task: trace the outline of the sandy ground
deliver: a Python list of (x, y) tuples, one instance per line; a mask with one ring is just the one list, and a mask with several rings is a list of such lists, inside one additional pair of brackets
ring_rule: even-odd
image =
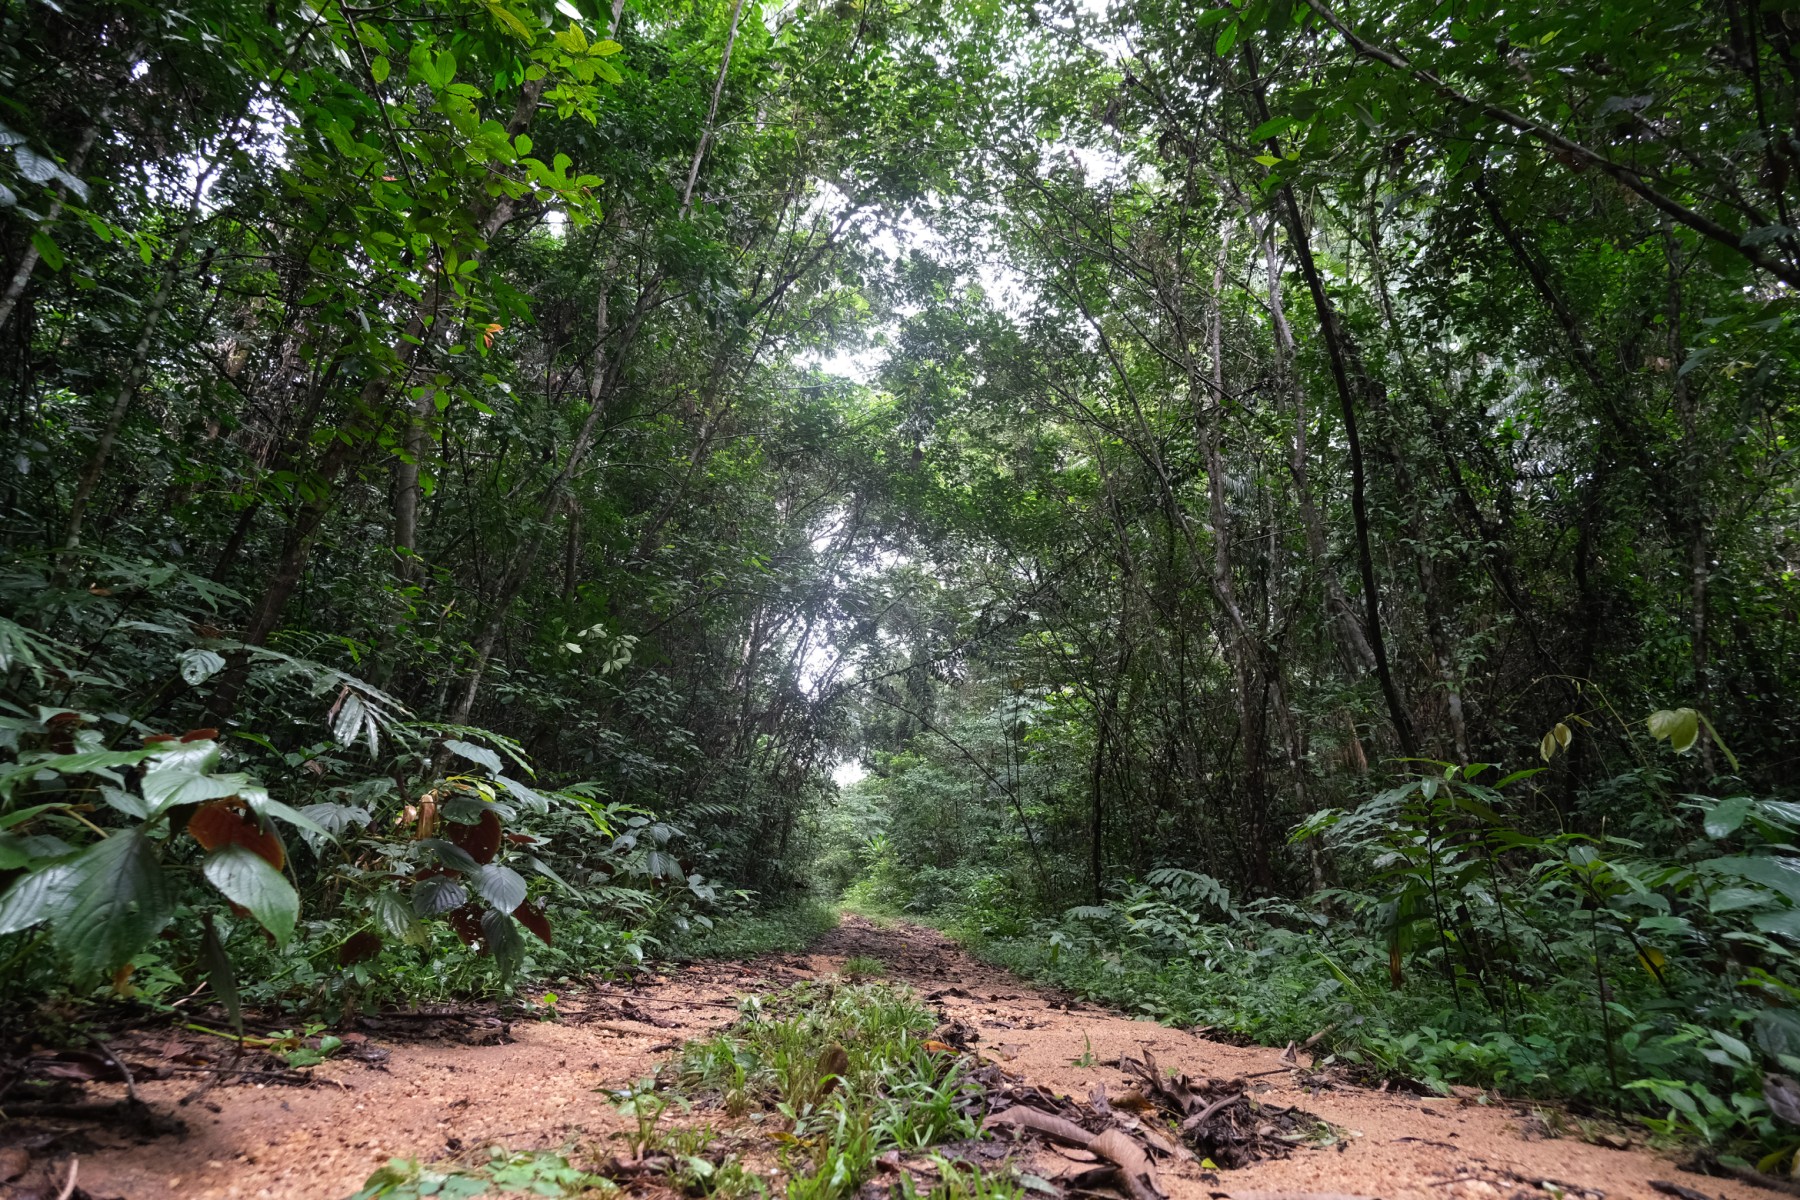
[[(949, 1018), (977, 1029), (982, 1055), (1032, 1083), (1085, 1098), (1101, 1083), (1115, 1098), (1128, 1089), (1115, 1060), (1149, 1047), (1162, 1066), (1205, 1079), (1266, 1073), (1251, 1085), (1258, 1100), (1301, 1107), (1349, 1132), (1340, 1144), (1229, 1172), (1203, 1172), (1194, 1164), (1165, 1170), (1162, 1181), (1172, 1200), (1330, 1193), (1417, 1200), (1540, 1199), (1561, 1190), (1614, 1200), (1658, 1197), (1651, 1180), (1670, 1181), (1705, 1195), (1740, 1200), (1779, 1195), (1742, 1184), (1681, 1173), (1672, 1161), (1637, 1146), (1625, 1150), (1531, 1135), (1539, 1127), (1526, 1110), (1473, 1097), (1433, 1099), (1343, 1085), (1307, 1086), (1273, 1049), (1235, 1047), (1060, 998), (974, 961), (934, 931), (849, 918), (808, 953), (743, 964), (699, 964), (633, 988), (601, 987), (561, 1003), (562, 1021), (514, 1023), (510, 1043), (483, 1046), (395, 1041), (382, 1068), (335, 1060), (317, 1069), (313, 1087), (221, 1086), (182, 1112), (189, 1134), (141, 1142), (120, 1131), (90, 1131), (79, 1182), (92, 1196), (133, 1200), (275, 1197), (284, 1200), (343, 1200), (391, 1156), (480, 1162), (491, 1144), (518, 1150), (582, 1146), (589, 1153), (613, 1153), (623, 1123), (604, 1093), (652, 1073), (681, 1041), (722, 1028), (734, 1019), (737, 998), (836, 970), (848, 955), (881, 958), (890, 977), (916, 985)], [(142, 1083), (143, 1098), (170, 1109), (192, 1082)], [(1037, 1150), (1031, 1164), (1040, 1174), (1068, 1168)]]

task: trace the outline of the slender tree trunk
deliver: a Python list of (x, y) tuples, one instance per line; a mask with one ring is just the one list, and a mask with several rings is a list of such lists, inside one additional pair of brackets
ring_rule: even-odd
[(1221, 446), (1225, 408), (1223, 353), (1223, 288), (1230, 238), (1222, 236), (1212, 282), (1212, 299), (1208, 322), (1208, 345), (1215, 416), (1209, 422), (1197, 402), (1194, 415), (1205, 454), (1212, 547), (1211, 583), (1213, 593), (1227, 621), (1229, 651), (1235, 674), (1234, 693), (1244, 759), (1247, 848), (1253, 880), (1261, 885), (1269, 880), (1267, 849), (1262, 835), (1268, 801), (1263, 749), (1266, 738), (1267, 686), (1261, 668), (1262, 655), (1245, 617), (1232, 572), (1232, 521), (1225, 495), (1226, 469)]
[[(28, 240), (22, 257), (0, 296), (0, 330), (4, 330), (27, 287), (40, 257), (40, 253), (34, 240)], [(102, 112), (101, 118), (86, 129), (68, 161), (66, 169), (70, 175), (79, 177), (84, 169), (88, 155), (97, 140), (102, 124), (110, 123), (110, 108)], [(47, 232), (53, 228), (65, 205), (65, 185), (58, 183), (53, 190), (51, 202), (37, 226), (38, 230)]]
[(423, 564), (418, 555), (418, 521), (422, 496), (421, 469), (430, 449), (431, 439), (427, 423), (435, 405), (436, 389), (427, 387), (421, 397), (409, 407), (402, 435), (401, 453), (394, 466), (393, 533), (396, 578), (403, 583), (415, 582), (421, 577)]
[(1319, 511), (1310, 480), (1309, 415), (1304, 387), (1299, 386), (1295, 372), (1297, 346), (1287, 318), (1272, 229), (1265, 227), (1259, 230), (1267, 272), (1268, 302), (1276, 344), (1278, 369), (1294, 411), (1292, 450), (1289, 464), (1308, 550), (1324, 582), (1328, 614), (1343, 655), (1354, 670), (1373, 671), (1374, 654), (1338, 578), (1331, 559), (1324, 522)]
[(691, 209), (695, 189), (702, 164), (715, 132), (715, 123), (735, 42), (743, 0), (733, 0), (727, 36), (723, 51), (701, 137), (695, 149), (683, 194), (680, 215), (684, 219)]
[[(1668, 274), (1666, 315), (1668, 355), (1675, 406), (1682, 428), (1683, 486), (1688, 495), (1686, 528), (1690, 631), (1690, 653), (1695, 707), (1704, 713), (1710, 704), (1709, 634), (1708, 623), (1711, 541), (1708, 527), (1703, 448), (1699, 431), (1698, 398), (1688, 379), (1678, 371), (1685, 354), (1680, 247), (1671, 230), (1664, 229)], [(1709, 778), (1718, 772), (1710, 737), (1701, 737), (1698, 742), (1703, 766)]]
[(1382, 631), (1380, 594), (1375, 573), (1367, 508), (1365, 468), (1357, 417), (1357, 391), (1369, 396), (1375, 386), (1349, 340), (1316, 266), (1305, 221), (1291, 187), (1283, 185), (1279, 197), (1291, 242), (1312, 296), (1340, 404), (1351, 471), (1351, 505), (1365, 607), (1365, 626), (1378, 680), (1402, 756), (1417, 757), (1417, 745), (1411, 719), (1392, 672)]

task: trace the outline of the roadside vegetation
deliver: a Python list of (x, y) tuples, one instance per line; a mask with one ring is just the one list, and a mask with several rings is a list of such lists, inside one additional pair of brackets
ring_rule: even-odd
[[(390, 1004), (559, 990), (677, 958), (796, 950), (829, 923), (829, 898), (942, 922), (998, 961), (1138, 1012), (1330, 1055), (1368, 1073), (1562, 1100), (1778, 1173), (1800, 1162), (1800, 336), (1800, 17), (1774, 3), (1052, 0), (438, 0), (109, 4), (0, 6), (0, 1054), (101, 1012), (314, 1030)], [(845, 1087), (791, 1118), (848, 1130), (795, 1153), (794, 1187), (833, 1196), (886, 1134), (884, 1100)], [(772, 1094), (763, 1047), (741, 1088)]]

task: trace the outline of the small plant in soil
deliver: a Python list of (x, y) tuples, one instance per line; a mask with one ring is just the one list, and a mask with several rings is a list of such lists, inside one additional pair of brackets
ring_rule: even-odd
[[(785, 1125), (782, 1165), (789, 1177), (788, 1200), (841, 1200), (854, 1194), (873, 1173), (876, 1157), (887, 1150), (916, 1150), (978, 1135), (979, 1088), (968, 1078), (965, 1061), (928, 1042), (937, 1019), (909, 989), (889, 984), (828, 981), (803, 984), (775, 996), (745, 1003), (743, 1019), (729, 1031), (687, 1047), (673, 1072), (677, 1087), (714, 1093), (733, 1116), (755, 1106), (774, 1112)], [(696, 1168), (687, 1190), (715, 1194), (726, 1189)], [(748, 1174), (729, 1157), (710, 1177), (728, 1177), (733, 1167)]]
[(465, 1200), (496, 1193), (550, 1197), (574, 1197), (617, 1192), (617, 1186), (609, 1179), (579, 1169), (563, 1154), (546, 1151), (513, 1152), (501, 1147), (492, 1147), (488, 1164), (480, 1167), (440, 1167), (421, 1164), (418, 1160), (395, 1158), (372, 1174), (351, 1200)]
[(616, 1098), (615, 1107), (621, 1114), (634, 1120), (636, 1129), (632, 1142), (633, 1154), (640, 1159), (659, 1144), (658, 1125), (671, 1106), (678, 1103), (686, 1107), (686, 1101), (677, 1095), (659, 1089), (655, 1077), (646, 1077), (627, 1089), (614, 1093)]
[(868, 955), (856, 955), (845, 960), (841, 972), (845, 978), (853, 982), (859, 982), (884, 976), (886, 972), (886, 965), (880, 960)]

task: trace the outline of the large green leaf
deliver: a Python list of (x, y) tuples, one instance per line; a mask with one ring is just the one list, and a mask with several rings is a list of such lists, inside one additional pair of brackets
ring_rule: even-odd
[(1800, 858), (1751, 856), (1733, 856), (1709, 859), (1697, 864), (1698, 867), (1762, 885), (1800, 904)]
[(482, 913), (481, 922), (483, 936), (503, 975), (510, 976), (522, 960), (525, 952), (525, 945), (516, 920), (507, 912), (490, 909)]
[(440, 875), (419, 880), (412, 889), (412, 900), (414, 911), (421, 917), (434, 916), (458, 907), (467, 902), (468, 890), (458, 881)]
[(480, 864), (468, 851), (446, 840), (435, 838), (419, 839), (418, 847), (432, 850), (442, 865), (447, 868), (471, 875), (479, 870)]
[(210, 740), (174, 746), (160, 752), (144, 772), (141, 789), (152, 815), (179, 805), (199, 803), (236, 795), (253, 785), (246, 775), (238, 773), (212, 774), (210, 770), (218, 764), (220, 756), (218, 745)]
[(283, 945), (291, 937), (299, 912), (299, 898), (294, 888), (274, 866), (255, 852), (241, 845), (228, 844), (211, 853), (204, 864), (204, 876), (227, 898), (246, 909)]
[(538, 813), (549, 812), (549, 802), (543, 795), (526, 785), (502, 775), (496, 775), (497, 780), (514, 796), (527, 807)]
[(61, 775), (97, 774), (116, 783), (123, 784), (122, 777), (112, 768), (138, 765), (154, 752), (146, 749), (127, 751), (93, 751), (40, 758), (8, 769), (0, 773), (0, 796), (8, 795), (18, 783), (45, 771)]
[(381, 891), (371, 899), (370, 910), (378, 928), (388, 936), (398, 940), (407, 940), (412, 933), (415, 923), (414, 913), (401, 896), (392, 891)]
[(78, 878), (72, 862), (50, 866), (19, 879), (0, 899), (0, 935), (15, 933), (48, 919), (61, 918), (73, 905), (73, 894)]
[(1692, 748), (1698, 738), (1699, 724), (1696, 710), (1686, 707), (1673, 710), (1660, 710), (1652, 714), (1647, 721), (1648, 730), (1656, 740), (1667, 740), (1676, 752), (1683, 753)]
[(0, 816), (0, 830), (5, 830), (29, 820), (45, 812), (62, 808), (62, 804), (40, 804)]
[(243, 789), (240, 794), (252, 810), (262, 817), (282, 820), (308, 833), (324, 839), (333, 839), (334, 834), (306, 814), (270, 797), (264, 788), (253, 786)]
[(491, 750), (457, 739), (446, 739), (443, 743), (443, 748), (457, 755), (487, 768), (491, 774), (498, 776), (503, 768), (499, 756)]
[(1752, 803), (1748, 797), (1739, 796), (1722, 800), (1707, 813), (1704, 820), (1704, 827), (1708, 838), (1721, 839), (1737, 831), (1750, 811)]
[(469, 873), (469, 878), (478, 894), (501, 912), (509, 913), (525, 900), (527, 890), (525, 880), (510, 868), (497, 863), (483, 865)]
[(74, 871), (72, 900), (66, 915), (59, 920), (52, 934), (57, 945), (70, 955), (77, 977), (109, 972), (125, 964), (167, 924), (174, 912), (174, 897), (159, 860), (156, 846), (143, 827), (122, 831), (94, 844), (67, 865)]

